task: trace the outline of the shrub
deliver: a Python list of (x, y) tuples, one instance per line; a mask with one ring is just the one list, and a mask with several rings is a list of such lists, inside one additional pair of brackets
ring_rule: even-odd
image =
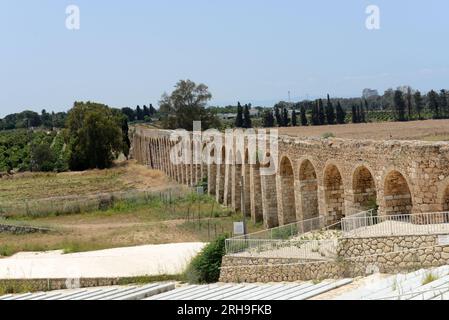
[(216, 240), (206, 245), (203, 249), (191, 262), (187, 268), (185, 272), (185, 276), (186, 280), (190, 283), (212, 283), (217, 282), (219, 278), (222, 259), (225, 253), (225, 242), (226, 236), (222, 235), (224, 236), (219, 236)]
[(334, 133), (330, 132), (325, 132), (327, 133), (323, 133), (322, 136), (323, 139), (333, 138), (335, 137)]

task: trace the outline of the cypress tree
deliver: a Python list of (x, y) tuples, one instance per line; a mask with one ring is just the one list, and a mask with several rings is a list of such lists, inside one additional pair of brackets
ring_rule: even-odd
[(280, 127), (284, 126), (283, 124), (283, 120), (281, 115), (280, 113), (279, 106), (277, 105), (275, 105), (274, 110), (275, 114), (275, 118), (278, 126)]
[(400, 90), (396, 90), (394, 94), (394, 104), (396, 120), (399, 121), (405, 121), (405, 103), (403, 98), (403, 94)]
[(288, 115), (288, 111), (287, 108), (283, 108), (282, 113), (282, 122), (284, 127), (289, 126), (290, 120)]
[(365, 109), (363, 105), (363, 103), (361, 103), (360, 106), (360, 112), (359, 121), (363, 123), (367, 122), (366, 121), (365, 116)]
[(335, 113), (333, 105), (328, 94), (327, 97), (326, 114), (327, 122), (330, 126), (331, 125), (335, 124)]
[(440, 118), (440, 115), (439, 98), (438, 94), (433, 90), (431, 90), (428, 94), (428, 102), (429, 108), (432, 112), (433, 114), (433, 118), (437, 119)]
[(324, 110), (323, 103), (322, 99), (319, 99), (318, 102), (318, 118), (320, 126), (325, 124), (325, 115)]
[(292, 126), (296, 127), (294, 126), (297, 126), (297, 115), (295, 109), (294, 111), (293, 109), (291, 118)]
[(418, 116), (418, 119), (421, 119), (421, 113), (423, 109), (423, 100), (420, 91), (416, 91), (414, 95), (414, 99), (416, 112)]
[(300, 111), (301, 125), (303, 126), (307, 126), (308, 124), (307, 116), (306, 115), (306, 109), (304, 105), (305, 104), (301, 104)]
[(244, 124), (243, 121), (243, 109), (240, 103), (241, 102), (238, 102), (237, 109), (237, 116), (235, 122), (235, 127), (238, 128), (242, 128)]
[(268, 128), (274, 127), (274, 124), (275, 120), (273, 115), (273, 111), (271, 109), (269, 110), (264, 111), (263, 116), (263, 127)]
[(356, 123), (360, 122), (358, 121), (358, 117), (357, 110), (355, 105), (352, 105), (352, 123)]
[(341, 106), (340, 102), (337, 103), (336, 111), (337, 123), (340, 124), (344, 124), (345, 122), (346, 114), (342, 107)]
[(252, 128), (252, 122), (250, 116), (249, 107), (246, 103), (244, 107), (243, 120), (243, 127), (246, 128)]
[(318, 100), (316, 100), (314, 104), (313, 102), (312, 109), (312, 125), (318, 125), (320, 124), (319, 115), (319, 111)]
[(447, 91), (443, 89), (440, 92), (440, 107), (443, 117), (447, 118), (447, 117), (449, 114), (448, 106)]
[(143, 112), (139, 105), (136, 108), (136, 116), (137, 120), (144, 120), (144, 117)]

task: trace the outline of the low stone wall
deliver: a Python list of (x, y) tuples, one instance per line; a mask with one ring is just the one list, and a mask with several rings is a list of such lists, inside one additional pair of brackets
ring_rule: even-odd
[(428, 235), (426, 236), (408, 236), (361, 238), (347, 238), (339, 239), (337, 250), (337, 259), (329, 261), (308, 262), (298, 259), (283, 259), (225, 256), (222, 262), (220, 281), (227, 282), (267, 282), (320, 280), (333, 278), (354, 277), (368, 275), (376, 272), (385, 273), (391, 273), (406, 272), (422, 268), (435, 267), (449, 264), (449, 245), (439, 245), (438, 235)]
[(259, 258), (226, 256), (223, 258), (220, 276), (220, 282), (277, 282), (288, 281), (311, 280), (338, 278), (345, 274), (345, 265), (334, 261), (324, 262), (305, 262), (299, 259)]
[(56, 279), (0, 279), (0, 288), (4, 293), (45, 291), (77, 288), (92, 287), (103, 286), (118, 285), (122, 279), (118, 278), (92, 278), (70, 279), (54, 278)]
[(0, 224), (0, 233), (8, 233), (19, 234), (40, 233), (44, 233), (51, 232), (52, 230), (44, 228), (35, 227), (27, 226), (18, 226), (12, 225)]

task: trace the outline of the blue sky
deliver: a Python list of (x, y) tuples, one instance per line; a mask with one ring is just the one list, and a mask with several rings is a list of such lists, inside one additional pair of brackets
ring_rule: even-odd
[[(0, 0), (0, 116), (25, 109), (67, 110), (77, 100), (90, 100), (107, 103), (112, 106), (132, 106), (158, 102), (163, 91), (170, 91), (178, 80), (188, 78), (208, 85), (214, 97), (211, 103), (222, 105), (238, 101), (267, 105), (282, 99), (287, 100), (289, 90), (293, 99), (322, 96), (328, 93), (334, 96), (359, 96), (363, 88), (369, 87), (382, 91), (390, 87), (408, 84), (424, 91), (448, 87), (449, 65), (449, 2), (444, 0), (411, 1), (401, 0), (346, 0), (342, 1), (246, 0), (163, 0), (94, 0)], [(68, 31), (65, 26), (65, 9), (68, 4), (78, 5), (81, 12), (81, 28), (77, 31)], [(380, 7), (380, 30), (365, 29), (366, 7), (372, 3)]]

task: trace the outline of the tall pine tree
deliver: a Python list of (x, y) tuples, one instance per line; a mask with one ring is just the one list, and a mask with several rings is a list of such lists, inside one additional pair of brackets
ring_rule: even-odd
[(297, 126), (297, 115), (295, 110), (293, 110), (292, 113), (291, 120), (292, 126), (295, 126), (293, 127)]
[(307, 116), (306, 113), (306, 109), (304, 104), (301, 104), (300, 108), (300, 112), (301, 124), (303, 126), (307, 126), (308, 124)]
[(276, 122), (279, 127), (283, 127), (284, 126), (282, 116), (278, 105), (275, 105), (274, 110)]
[(420, 91), (416, 91), (414, 95), (414, 99), (415, 109), (418, 116), (418, 119), (422, 120), (421, 113), (423, 109), (424, 104), (423, 103), (423, 99)]
[(346, 113), (341, 106), (340, 102), (338, 102), (337, 105), (336, 109), (336, 113), (337, 123), (339, 124), (343, 124), (345, 123)]
[(335, 124), (335, 113), (333, 105), (328, 94), (327, 97), (326, 114), (327, 122), (330, 126), (331, 125)]
[(406, 107), (402, 91), (398, 90), (396, 90), (394, 94), (394, 100), (395, 116), (397, 121), (405, 121), (405, 109)]
[(289, 125), (290, 121), (287, 108), (283, 108), (282, 113), (282, 122), (284, 127), (290, 126)]
[(267, 110), (265, 110), (263, 114), (263, 118), (262, 121), (263, 127), (268, 128), (274, 127), (275, 120), (273, 114), (273, 110), (269, 109)]
[(238, 102), (237, 109), (237, 114), (235, 122), (235, 127), (238, 128), (242, 128), (244, 124), (243, 121), (243, 109), (240, 103), (241, 102)]
[(326, 121), (325, 116), (323, 103), (322, 99), (319, 99), (318, 102), (318, 117), (319, 123), (320, 125), (324, 125)]
[(243, 127), (246, 128), (252, 128), (252, 122), (250, 116), (249, 107), (250, 109), (249, 105), (245, 104), (244, 108), (243, 117)]
[(357, 108), (355, 105), (352, 105), (352, 123), (357, 123), (359, 122)]

